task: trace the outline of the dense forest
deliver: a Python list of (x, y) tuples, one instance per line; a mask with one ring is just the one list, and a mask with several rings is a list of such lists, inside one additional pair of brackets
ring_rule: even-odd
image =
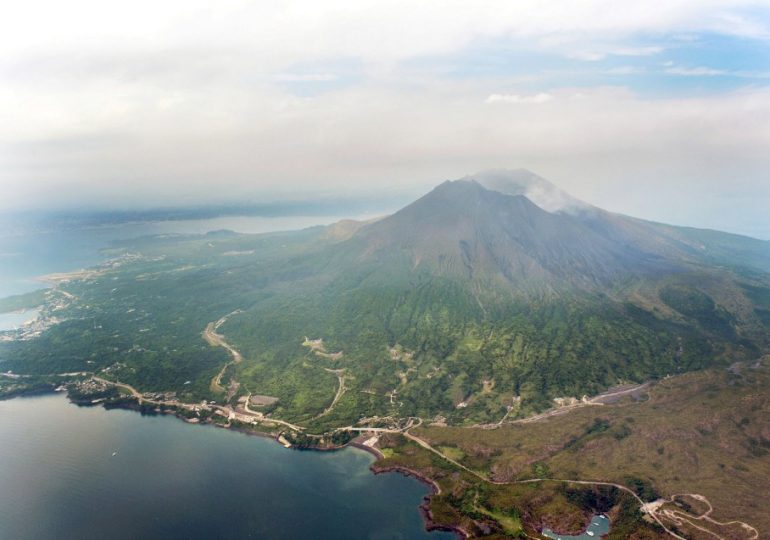
[[(514, 228), (502, 230), (482, 216), (463, 217), (459, 203), (453, 216), (460, 230), (446, 232), (452, 221), (432, 214), (427, 226), (422, 224), (425, 207), (436, 207), (434, 199), (375, 223), (317, 227), (293, 233), (241, 235), (222, 230), (199, 236), (147, 237), (118, 244), (113, 251), (124, 253), (84, 276), (58, 283), (52, 292), (36, 292), (4, 301), (7, 310), (43, 304), (42, 318), (57, 321), (34, 339), (12, 339), (0, 342), (0, 363), (4, 370), (37, 375), (87, 371), (133, 385), (143, 391), (175, 391), (181, 400), (223, 399), (210, 382), (230, 359), (227, 350), (209, 345), (201, 335), (208, 324), (226, 317), (218, 331), (246, 360), (225, 370), (221, 384), (240, 383), (232, 400), (250, 393), (278, 398), (261, 410), (278, 418), (312, 424), (320, 431), (374, 416), (439, 418), (455, 424), (496, 422), (505, 415), (521, 416), (553, 406), (553, 398), (581, 398), (620, 383), (639, 382), (756, 356), (765, 350), (770, 308), (770, 285), (762, 259), (748, 257), (744, 243), (738, 265), (716, 267), (709, 261), (694, 261), (680, 229), (662, 251), (681, 250), (677, 257), (652, 255), (638, 247), (628, 260), (655, 260), (608, 283), (619, 252), (606, 238), (588, 255), (560, 242), (560, 228), (578, 226), (575, 217), (559, 220), (512, 196), (502, 200), (481, 192)], [(550, 244), (533, 245), (539, 235), (525, 239), (519, 231), (535, 223), (550, 230)], [(500, 243), (507, 253), (521, 251), (515, 264), (501, 260)], [(723, 237), (717, 236), (709, 257), (726, 250)], [(578, 265), (566, 280), (560, 257)], [(455, 205), (444, 186), (438, 208)], [(450, 237), (469, 235), (468, 231), (484, 240), (482, 244)], [(652, 225), (656, 245), (663, 243), (658, 225)], [(464, 199), (481, 188), (462, 186)], [(342, 382), (344, 386), (332, 410), (327, 410)], [(517, 285), (529, 275), (535, 276), (527, 288)], [(597, 230), (597, 215), (590, 216), (590, 226)], [(424, 233), (414, 236), (415, 219)]]

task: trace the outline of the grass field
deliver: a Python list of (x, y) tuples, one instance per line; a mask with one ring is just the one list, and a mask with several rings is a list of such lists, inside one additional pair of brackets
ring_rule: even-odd
[[(488, 472), (493, 481), (506, 482), (538, 477), (591, 480), (615, 482), (633, 488), (645, 501), (679, 494), (694, 494), (704, 497), (713, 508), (709, 516), (714, 521), (689, 519), (693, 523), (714, 533), (703, 532), (684, 521), (674, 525), (689, 538), (752, 538), (754, 533), (740, 524), (720, 525), (714, 522), (743, 521), (758, 529), (760, 539), (770, 525), (770, 357), (760, 363), (735, 365), (728, 369), (692, 373), (663, 380), (652, 387), (645, 401), (627, 399), (611, 405), (587, 406), (537, 422), (509, 424), (497, 429), (482, 429), (428, 427), (416, 429), (413, 433), (469, 468)], [(706, 504), (691, 496), (668, 503), (667, 508), (696, 516), (706, 511)], [(542, 515), (571, 514), (563, 509), (555, 512), (548, 507), (565, 503), (555, 496), (537, 506)], [(514, 497), (507, 505), (522, 508), (522, 497)], [(500, 492), (489, 498), (502, 508)], [(532, 493), (532, 498), (542, 497), (542, 487)]]

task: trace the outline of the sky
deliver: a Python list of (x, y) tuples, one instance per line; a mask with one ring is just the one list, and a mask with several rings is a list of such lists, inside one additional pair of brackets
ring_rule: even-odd
[(491, 168), (528, 168), (582, 199), (607, 209), (665, 222), (722, 229), (770, 239), (770, 1), (654, 0), (379, 1), (293, 1), (271, 2), (177, 0), (117, 2), (106, 0), (28, 0), (4, 4), (0, 18), (0, 210), (101, 208), (119, 209), (361, 196), (419, 195), (435, 184)]

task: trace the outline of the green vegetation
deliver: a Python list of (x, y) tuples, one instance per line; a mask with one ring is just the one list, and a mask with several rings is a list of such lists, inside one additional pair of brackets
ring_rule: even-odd
[[(461, 276), (435, 274), (429, 267), (408, 272), (398, 258), (385, 264), (378, 260), (351, 262), (361, 249), (362, 238), (339, 241), (323, 227), (299, 232), (267, 235), (240, 235), (225, 232), (166, 238), (146, 238), (124, 242), (122, 259), (58, 286), (62, 293), (40, 291), (6, 301), (10, 307), (46, 301), (42, 316), (63, 320), (33, 340), (0, 342), (0, 361), (5, 369), (36, 375), (82, 371), (95, 372), (146, 391), (175, 391), (182, 401), (221, 400), (223, 395), (212, 392), (212, 380), (230, 358), (227, 350), (207, 344), (200, 335), (209, 323), (239, 309), (218, 329), (246, 360), (225, 370), (222, 384), (241, 383), (233, 400), (250, 392), (278, 397), (264, 412), (291, 422), (299, 422), (318, 433), (372, 416), (443, 418), (450, 424), (494, 423), (505, 417), (523, 417), (553, 406), (552, 398), (593, 395), (619, 382), (640, 382), (751, 357), (764, 347), (765, 335), (739, 314), (767, 309), (769, 287), (755, 277), (732, 290), (730, 299), (700, 270), (684, 275), (637, 278), (607, 294), (575, 288), (536, 298), (506, 294), (500, 283), (490, 282), (481, 296)], [(328, 355), (320, 355), (301, 345), (305, 338), (322, 338)], [(345, 388), (334, 407), (326, 412), (340, 384), (332, 369), (344, 374)], [(631, 426), (616, 426), (612, 435), (622, 439), (632, 431)]]
[(71, 385), (68, 389), (68, 398), (74, 403), (81, 405), (90, 405), (102, 401), (120, 397), (120, 393), (118, 389), (112, 386), (93, 390), (86, 390), (76, 385)]
[[(579, 534), (585, 529), (591, 516), (596, 513), (608, 514), (613, 524), (610, 538), (619, 540), (633, 537), (642, 538), (663, 538), (657, 528), (643, 520), (635, 500), (630, 495), (610, 486), (577, 486), (551, 481), (534, 484), (491, 484), (455, 467), (435, 455), (398, 436), (387, 436), (380, 441), (386, 457), (375, 464), (376, 471), (402, 467), (434, 480), (441, 489), (441, 494), (431, 496), (430, 509), (434, 521), (463, 529), (473, 537), (494, 538), (541, 538), (539, 532), (544, 526), (565, 534)], [(484, 434), (465, 429), (474, 439), (484, 440)]]
[(283, 437), (294, 447), (298, 449), (319, 449), (338, 448), (347, 444), (355, 437), (350, 431), (338, 431), (322, 436), (313, 435), (292, 431), (283, 432)]
[(668, 285), (661, 290), (660, 297), (664, 303), (681, 314), (696, 321), (706, 330), (714, 334), (728, 338), (732, 338), (736, 335), (732, 325), (733, 319), (725, 309), (719, 308), (710, 296), (692, 287)]
[(53, 391), (57, 387), (58, 378), (47, 376), (39, 376), (19, 378), (4, 376), (0, 376), (0, 400), (9, 399), (17, 396), (49, 392)]
[[(9, 334), (0, 344), (0, 367), (54, 384), (68, 373), (87, 372), (149, 392), (174, 392), (181, 402), (228, 401), (233, 406), (247, 395), (274, 396), (277, 400), (258, 409), (262, 414), (306, 428), (284, 434), (298, 447), (344, 445), (351, 433), (335, 429), (364, 424), (391, 425), (415, 417), (451, 427), (423, 427), (415, 431), (479, 476), (455, 469), (439, 457), (401, 439), (385, 437), (385, 465), (409, 467), (437, 480), (443, 491), (430, 503), (435, 520), (511, 537), (551, 523), (556, 530), (578, 531), (591, 511), (610, 504), (617, 530), (643, 538), (658, 533), (633, 512), (633, 496), (587, 488), (573, 493), (558, 478), (609, 478), (648, 500), (695, 484), (717, 502), (716, 480), (730, 473), (760, 491), (753, 478), (767, 478), (761, 461), (770, 453), (770, 436), (760, 417), (767, 405), (756, 383), (763, 370), (683, 376), (693, 371), (754, 361), (768, 350), (770, 318), (770, 261), (761, 242), (656, 225), (597, 212), (581, 218), (544, 212), (522, 197), (502, 196), (467, 182), (446, 185), (389, 218), (343, 232), (334, 227), (265, 235), (241, 235), (225, 231), (200, 235), (140, 238), (116, 245), (117, 259), (44, 290), (0, 301), (0, 310), (42, 305), (40, 335)], [(513, 426), (510, 421), (601, 392), (614, 385), (658, 380), (650, 403), (584, 407), (542, 422)], [(244, 359), (236, 363), (227, 348), (203, 339), (204, 328), (220, 319), (215, 329)], [(228, 409), (193, 417), (253, 430), (227, 418)], [(536, 478), (549, 480), (538, 485), (488, 485), (482, 478), (505, 482)], [(0, 397), (19, 390), (19, 383), (3, 382)], [(109, 395), (112, 405), (130, 405), (130, 397)], [(304, 346), (305, 340), (322, 340), (324, 348)], [(145, 403), (133, 406), (151, 414), (157, 408)]]
[(741, 285), (744, 290), (746, 295), (752, 300), (755, 306), (755, 312), (758, 317), (766, 327), (770, 328), (770, 288), (757, 286), (745, 283)]
[(4, 298), (0, 298), (0, 313), (4, 313), (34, 308), (43, 305), (48, 300), (47, 295), (49, 291), (48, 289), (40, 289), (32, 292), (19, 295), (16, 295)]
[[(673, 377), (659, 382), (650, 390), (649, 400), (637, 402), (627, 398), (613, 405), (587, 406), (537, 422), (509, 425), (492, 430), (422, 427), (412, 432), (439, 448), (456, 448), (467, 456), (457, 461), (467, 466), (487, 471), (492, 480), (509, 482), (531, 478), (592, 479), (614, 482), (629, 488), (646, 502), (676, 493), (696, 493), (705, 496), (715, 508), (712, 516), (719, 521), (744, 520), (761, 531), (770, 528), (766, 507), (770, 503), (765, 488), (770, 478), (770, 437), (770, 356), (760, 364), (741, 364), (727, 369), (714, 369)], [(631, 497), (611, 514), (602, 498), (585, 500), (581, 497), (595, 497), (582, 489), (568, 496), (568, 500), (580, 508), (591, 507), (612, 516), (612, 538), (628, 538), (639, 525), (638, 505)], [(694, 530), (679, 526), (688, 535)], [(716, 534), (725, 533), (714, 527)]]

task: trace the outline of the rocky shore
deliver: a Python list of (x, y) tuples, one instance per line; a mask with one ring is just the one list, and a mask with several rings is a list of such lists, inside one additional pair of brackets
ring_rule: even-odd
[[(458, 527), (436, 522), (430, 509), (430, 503), (431, 497), (441, 493), (440, 486), (432, 479), (410, 468), (399, 465), (382, 466), (375, 462), (369, 469), (375, 474), (398, 473), (408, 477), (412, 477), (431, 488), (431, 494), (425, 496), (419, 510), (425, 524), (426, 531), (439, 531), (452, 532), (458, 535), (458, 538), (464, 540), (470, 537), (469, 533)], [(382, 454), (376, 451), (375, 455), (382, 457)]]

